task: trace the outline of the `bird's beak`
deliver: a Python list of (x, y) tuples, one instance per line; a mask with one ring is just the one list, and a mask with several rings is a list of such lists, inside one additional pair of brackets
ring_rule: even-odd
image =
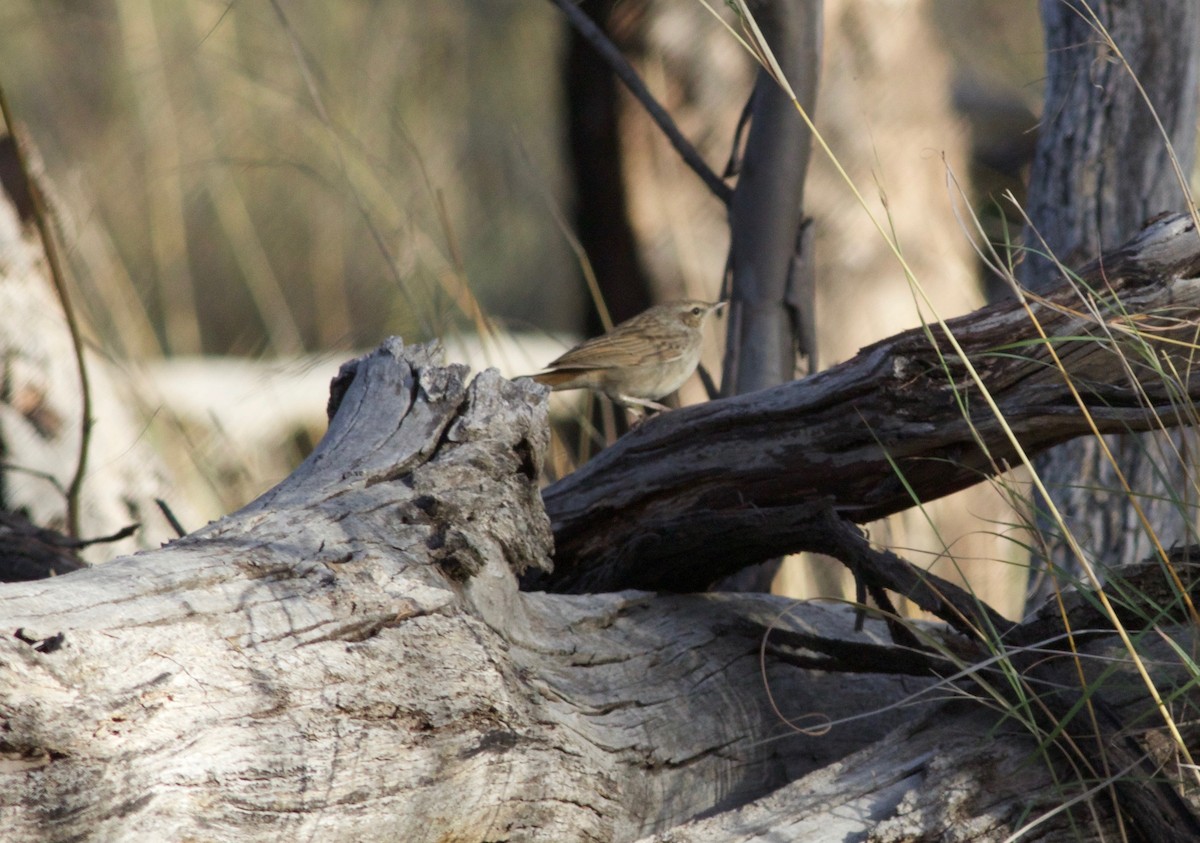
[(712, 306), (712, 312), (717, 313), (719, 312), (729, 304), (728, 300), (723, 300), (716, 303)]

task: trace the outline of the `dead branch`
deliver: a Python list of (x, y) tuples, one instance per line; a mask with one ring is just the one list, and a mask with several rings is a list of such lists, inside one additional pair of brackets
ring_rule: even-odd
[[(573, 593), (634, 588), (696, 591), (743, 567), (782, 553), (820, 548), (826, 511), (863, 523), (958, 490), (1006, 470), (1019, 459), (1006, 427), (1029, 455), (1088, 433), (1153, 429), (1189, 423), (1181, 404), (1200, 399), (1200, 378), (1191, 377), (1193, 327), (1200, 319), (1200, 243), (1189, 216), (1173, 215), (1155, 221), (1128, 244), (1079, 271), (1079, 284), (1026, 306), (1016, 301), (994, 305), (947, 323), (1001, 412), (993, 413), (943, 331), (936, 326), (905, 332), (869, 347), (850, 361), (805, 379), (758, 392), (686, 408), (647, 421), (575, 473), (544, 490), (556, 543), (554, 573), (529, 579), (526, 586)], [(1167, 377), (1149, 360), (1168, 361), (1179, 376)], [(1067, 371), (1065, 378), (1053, 360), (1051, 347)]]

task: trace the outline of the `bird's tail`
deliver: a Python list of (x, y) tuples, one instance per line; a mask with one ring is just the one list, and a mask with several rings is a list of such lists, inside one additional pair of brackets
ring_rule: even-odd
[(570, 370), (553, 370), (549, 371), (525, 376), (541, 384), (548, 386), (553, 390), (564, 388), (569, 383), (579, 376), (579, 372)]

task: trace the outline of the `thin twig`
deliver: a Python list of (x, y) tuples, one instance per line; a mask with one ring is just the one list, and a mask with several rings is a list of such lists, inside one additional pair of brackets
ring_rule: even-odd
[(694, 147), (682, 134), (669, 114), (655, 99), (630, 63), (601, 29), (572, 0), (552, 0), (580, 35), (591, 44), (656, 123), (685, 163), (727, 208), (732, 202), (733, 190), (707, 164)]
[(42, 189), (41, 172), (35, 173), (30, 158), (30, 142), (26, 132), (15, 120), (2, 85), (0, 85), (0, 114), (14, 139), (14, 147), (17, 164), (27, 181), (32, 202), (35, 221), (43, 247), (52, 282), (60, 300), (71, 339), (80, 383), (82, 411), (79, 449), (76, 467), (66, 493), (68, 534), (77, 539), (80, 535), (80, 496), (87, 465), (91, 431), (93, 424), (90, 383), (87, 373), (84, 356), (84, 347), (77, 317), (70, 300), (68, 288), (50, 222), (46, 199)]
[(155, 502), (163, 515), (179, 537), (183, 537), (187, 532), (179, 521), (166, 501), (161, 498), (155, 498)]
[(141, 526), (141, 524), (136, 522), (125, 526), (112, 534), (86, 539), (77, 539), (76, 546), (82, 549), (95, 544), (113, 543), (124, 539), (134, 535)]

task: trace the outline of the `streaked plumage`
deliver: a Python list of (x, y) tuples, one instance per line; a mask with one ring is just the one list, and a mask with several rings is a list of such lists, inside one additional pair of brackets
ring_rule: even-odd
[(550, 363), (545, 372), (530, 377), (556, 390), (587, 388), (605, 393), (617, 403), (662, 408), (658, 400), (674, 392), (688, 379), (699, 363), (702, 337), (701, 328), (708, 315), (723, 306), (725, 302), (679, 301), (655, 306), (617, 325), (608, 333), (581, 343)]

